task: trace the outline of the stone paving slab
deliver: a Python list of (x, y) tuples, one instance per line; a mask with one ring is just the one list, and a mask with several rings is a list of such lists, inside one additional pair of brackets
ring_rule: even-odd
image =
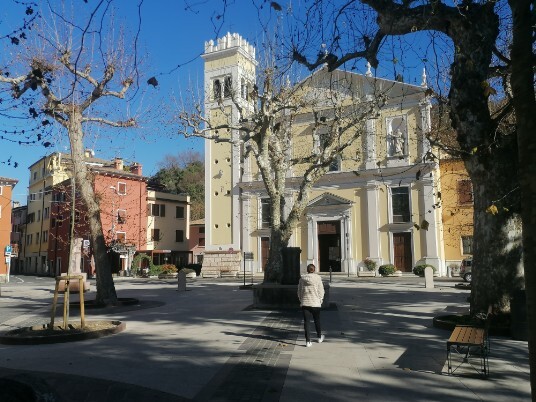
[[(275, 313), (247, 309), (253, 299), (249, 290), (238, 290), (241, 281), (197, 280), (188, 282), (188, 292), (177, 292), (175, 281), (121, 279), (115, 283), (121, 297), (138, 297), (148, 303), (163, 302), (154, 308), (98, 313), (95, 318), (124, 320), (127, 324), (127, 332), (78, 344), (39, 345), (28, 347), (0, 345), (0, 378), (31, 370), (32, 374), (46, 380), (67, 400), (132, 401), (236, 400), (285, 401), (460, 401), (513, 402), (530, 400), (527, 342), (516, 341), (503, 337), (491, 337), (490, 379), (467, 372), (452, 376), (446, 375), (446, 341), (450, 332), (433, 328), (431, 319), (437, 315), (466, 310), (468, 291), (454, 289), (455, 281), (437, 281), (435, 289), (425, 289), (421, 279), (377, 278), (364, 281), (337, 277), (331, 287), (331, 300), (338, 307), (321, 312), (326, 341), (305, 349), (300, 311)], [(0, 302), (0, 323), (23, 324), (41, 317), (22, 313), (20, 317), (2, 313), (17, 299), (26, 307), (34, 295), (39, 305), (52, 297), (44, 283), (36, 288), (8, 284), (1, 292), (8, 297)]]
[(249, 336), (237, 350), (245, 352), (233, 355), (215, 378), (195, 399), (201, 401), (257, 401), (261, 402), (278, 401), (282, 391), (298, 333), (301, 318), (296, 311), (284, 312), (271, 312), (255, 330)]

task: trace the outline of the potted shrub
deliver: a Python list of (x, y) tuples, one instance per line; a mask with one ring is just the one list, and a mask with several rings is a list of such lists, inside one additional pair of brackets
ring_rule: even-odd
[(363, 262), (366, 267), (368, 270), (369, 271), (375, 271), (377, 265), (376, 261), (373, 260), (369, 258), (366, 258)]
[(164, 264), (160, 266), (160, 267), (162, 271), (158, 276), (160, 278), (176, 278), (177, 274), (177, 269), (175, 265), (173, 264)]
[(381, 265), (378, 270), (378, 271), (380, 275), (385, 277), (386, 276), (392, 275), (395, 273), (396, 269), (396, 267), (392, 264), (384, 264), (386, 265)]
[(363, 265), (365, 266), (366, 270), (359, 269), (357, 273), (359, 277), (360, 276), (364, 277), (366, 276), (371, 277), (376, 275), (376, 263), (373, 259), (365, 258), (367, 259), (363, 260)]
[(422, 264), (415, 266), (413, 269), (413, 273), (418, 276), (424, 277), (424, 272), (426, 267), (430, 267), (434, 270), (433, 271), (435, 275), (436, 269), (433, 265), (427, 264)]

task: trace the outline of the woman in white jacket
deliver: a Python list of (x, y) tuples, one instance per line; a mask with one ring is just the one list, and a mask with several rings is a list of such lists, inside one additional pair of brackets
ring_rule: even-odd
[(304, 318), (304, 324), (306, 343), (306, 347), (312, 346), (309, 330), (309, 312), (313, 318), (318, 339), (318, 343), (323, 342), (324, 336), (321, 331), (320, 314), (320, 310), (324, 296), (324, 287), (321, 279), (319, 275), (314, 273), (315, 271), (315, 267), (312, 263), (307, 266), (307, 273), (301, 276), (298, 287), (298, 295)]

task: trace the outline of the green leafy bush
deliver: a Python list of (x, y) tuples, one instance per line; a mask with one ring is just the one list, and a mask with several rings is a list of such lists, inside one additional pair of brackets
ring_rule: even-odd
[(390, 264), (384, 264), (386, 265), (381, 265), (378, 270), (379, 274), (382, 276), (386, 276), (394, 274), (396, 270), (396, 268), (394, 265)]
[(369, 271), (373, 271), (375, 270), (377, 265), (376, 261), (375, 261), (371, 259), (367, 258), (363, 261), (366, 267)]
[[(135, 256), (132, 262), (131, 267), (131, 273), (134, 277), (139, 276), (145, 276), (145, 272), (150, 273), (154, 265), (151, 257), (144, 253), (140, 253)], [(149, 267), (141, 268), (143, 260), (145, 260)]]
[(420, 264), (422, 265), (418, 265), (413, 268), (413, 273), (418, 276), (424, 276), (424, 272), (426, 267), (430, 267), (432, 268), (434, 273), (436, 272), (436, 268), (432, 265), (428, 264)]
[(154, 265), (149, 268), (149, 276), (157, 276), (163, 272), (162, 265)]

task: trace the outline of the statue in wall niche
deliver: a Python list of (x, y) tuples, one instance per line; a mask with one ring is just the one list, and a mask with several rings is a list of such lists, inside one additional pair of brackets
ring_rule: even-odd
[(398, 129), (393, 135), (392, 133), (391, 139), (392, 143), (391, 144), (391, 149), (394, 151), (392, 155), (402, 155), (404, 152), (404, 136), (400, 129)]
[(53, 172), (57, 170), (59, 166), (59, 161), (57, 155), (54, 154), (50, 159), (48, 165), (48, 170), (49, 172)]

